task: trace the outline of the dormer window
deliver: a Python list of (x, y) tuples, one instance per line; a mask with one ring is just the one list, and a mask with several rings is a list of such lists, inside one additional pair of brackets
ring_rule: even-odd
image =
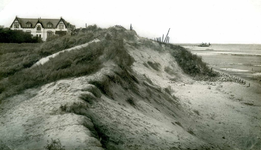
[(64, 29), (64, 25), (61, 21), (61, 23), (59, 23), (59, 29)]
[(32, 23), (31, 22), (27, 22), (26, 25), (26, 27), (31, 28), (32, 27)]
[(39, 24), (37, 27), (37, 33), (41, 32), (41, 26)]
[(39, 27), (38, 25), (37, 30), (40, 31), (41, 29), (40, 25)]
[(52, 28), (53, 26), (53, 24), (49, 22), (47, 25), (48, 28)]
[(19, 28), (19, 24), (16, 20), (14, 23), (14, 28)]

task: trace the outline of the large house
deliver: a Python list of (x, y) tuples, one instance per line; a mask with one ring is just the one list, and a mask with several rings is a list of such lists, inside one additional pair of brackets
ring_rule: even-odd
[(10, 27), (11, 30), (22, 30), (22, 31), (31, 33), (33, 36), (37, 36), (42, 38), (43, 41), (45, 41), (48, 37), (53, 35), (56, 34), (65, 34), (71, 31), (71, 30), (74, 26), (67, 22), (61, 17), (60, 19), (51, 19), (33, 18), (20, 18), (16, 17), (12, 23)]

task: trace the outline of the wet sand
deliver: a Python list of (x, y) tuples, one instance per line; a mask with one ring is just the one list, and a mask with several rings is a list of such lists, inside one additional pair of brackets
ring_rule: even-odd
[(194, 45), (182, 45), (186, 48), (194, 54), (195, 54), (199, 56), (211, 67), (217, 70), (220, 70), (224, 72), (228, 73), (232, 75), (238, 76), (242, 78), (254, 81), (259, 81), (257, 82), (261, 83), (261, 45), (237, 45), (233, 44), (231, 45), (225, 44), (227, 45), (222, 45), (216, 44), (218, 45), (212, 45), (209, 47), (198, 47)]

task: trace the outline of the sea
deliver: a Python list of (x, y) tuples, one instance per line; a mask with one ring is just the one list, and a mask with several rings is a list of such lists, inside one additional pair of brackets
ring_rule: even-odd
[(241, 77), (246, 79), (255, 80), (261, 83), (261, 44), (213, 44), (208, 47), (198, 47), (198, 45), (192, 44), (179, 44), (196, 55), (200, 56), (204, 62), (206, 62), (208, 66), (214, 68), (214, 69), (223, 71), (233, 75)]

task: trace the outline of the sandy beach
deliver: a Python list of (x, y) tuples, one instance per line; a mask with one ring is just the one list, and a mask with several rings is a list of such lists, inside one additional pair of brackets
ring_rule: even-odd
[(230, 74), (242, 77), (242, 78), (247, 79), (254, 81), (261, 82), (261, 74), (260, 76), (261, 70), (261, 45), (245, 44), (214, 44), (209, 47), (199, 47), (195, 45), (184, 45), (185, 49), (186, 48), (194, 54), (195, 54), (201, 57), (209, 66), (214, 68), (218, 70), (221, 70)]

